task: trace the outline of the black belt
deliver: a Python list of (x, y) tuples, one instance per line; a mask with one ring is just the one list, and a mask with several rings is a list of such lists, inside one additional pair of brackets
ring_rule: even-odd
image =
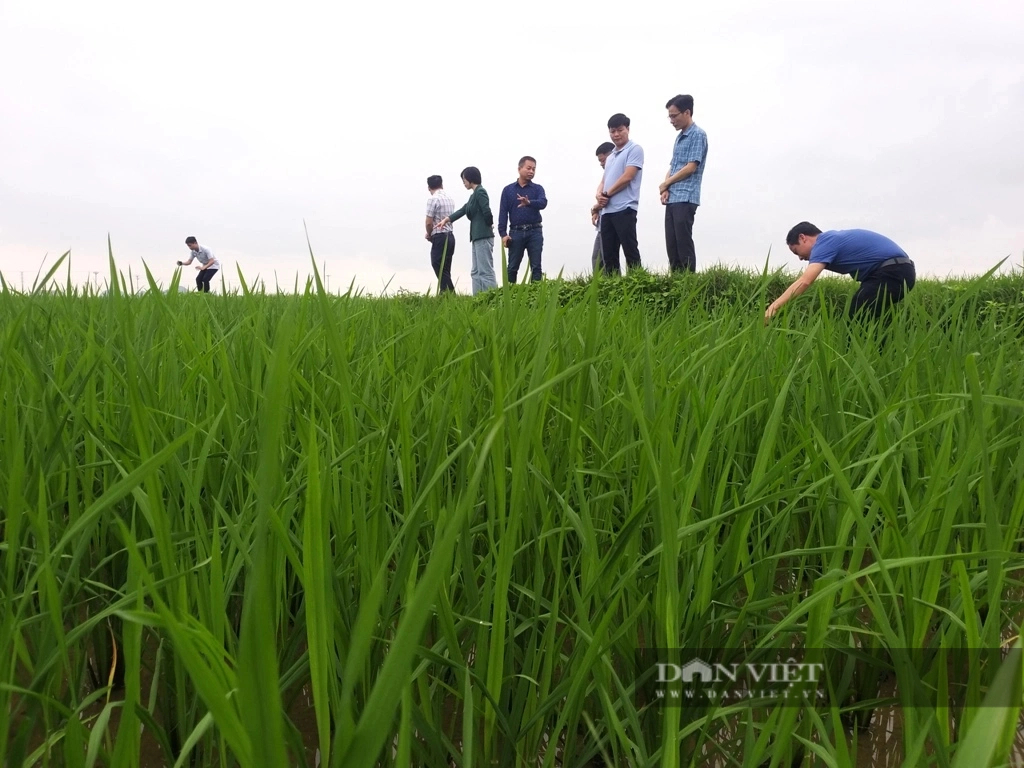
[(510, 230), (517, 231), (522, 231), (534, 229), (538, 229), (542, 228), (542, 224), (539, 223), (537, 224), (515, 225), (510, 227)]
[(879, 266), (879, 268), (900, 264), (904, 264), (908, 263), (913, 264), (912, 260), (908, 257), (895, 257), (882, 262)]

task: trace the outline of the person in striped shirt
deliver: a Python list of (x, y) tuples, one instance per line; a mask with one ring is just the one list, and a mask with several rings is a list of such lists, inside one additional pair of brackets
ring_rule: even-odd
[(669, 100), (666, 105), (669, 120), (678, 133), (675, 141), (669, 170), (659, 188), (662, 203), (665, 207), (666, 244), (670, 268), (673, 272), (696, 271), (696, 261), (693, 230), (695, 214), (701, 202), (701, 187), (708, 151), (708, 141), (706, 133), (692, 119), (694, 103), (692, 95), (679, 94)]
[(455, 241), (452, 225), (448, 220), (455, 210), (454, 200), (443, 190), (442, 177), (439, 175), (433, 175), (427, 178), (428, 191), (431, 195), (427, 202), (425, 223), (426, 229), (426, 238), (431, 244), (431, 263), (435, 274), (439, 280), (439, 292), (454, 292), (454, 286), (451, 276), (451, 265), (455, 247)]

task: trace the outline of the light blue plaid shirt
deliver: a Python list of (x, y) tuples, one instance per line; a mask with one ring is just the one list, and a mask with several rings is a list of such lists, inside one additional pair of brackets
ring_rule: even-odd
[(695, 172), (685, 179), (674, 184), (669, 189), (668, 203), (676, 203), (685, 202), (700, 205), (700, 191), (708, 148), (707, 137), (705, 131), (692, 122), (686, 130), (680, 131), (675, 141), (670, 169), (670, 175), (674, 174), (691, 162), (697, 162), (698, 166)]

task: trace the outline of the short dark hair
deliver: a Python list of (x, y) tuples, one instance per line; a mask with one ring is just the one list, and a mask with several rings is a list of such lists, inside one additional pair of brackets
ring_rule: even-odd
[(621, 127), (630, 127), (630, 121), (628, 117), (621, 113), (616, 113), (610, 117), (606, 126), (610, 129)]
[(612, 142), (604, 142), (599, 145), (596, 151), (596, 155), (608, 154), (615, 150), (615, 146)]
[(478, 168), (470, 166), (464, 169), (461, 174), (461, 178), (470, 183), (480, 185), (482, 182), (481, 174)]
[(526, 162), (531, 161), (536, 165), (537, 162), (536, 159), (531, 156), (523, 156), (518, 163), (518, 168), (522, 168)]
[(427, 178), (427, 184), (429, 190), (434, 190), (442, 188), (442, 177), (439, 175), (432, 175)]
[(689, 111), (692, 117), (693, 113), (694, 103), (693, 96), (680, 94), (673, 97), (666, 103), (665, 108), (667, 109), (674, 106), (680, 113), (687, 111)]
[(197, 244), (197, 239), (193, 236), (188, 236), (185, 241), (186, 246), (187, 245), (192, 244)]
[(787, 235), (786, 240), (787, 245), (793, 245), (797, 244), (800, 235), (813, 236), (821, 234), (821, 229), (810, 223), (805, 221), (799, 223), (790, 229)]

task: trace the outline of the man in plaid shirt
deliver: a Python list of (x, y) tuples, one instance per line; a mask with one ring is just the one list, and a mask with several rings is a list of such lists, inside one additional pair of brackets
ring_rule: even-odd
[[(454, 285), (451, 278), (451, 265), (455, 244), (452, 225), (446, 221), (454, 212), (455, 208), (453, 200), (444, 192), (441, 175), (432, 175), (426, 180), (431, 197), (427, 200), (425, 224), (426, 230), (425, 238), (431, 242), (431, 261), (433, 269), (440, 282), (439, 292), (454, 292)], [(437, 226), (444, 220), (444, 225)]]
[(671, 271), (696, 271), (695, 248), (692, 235), (695, 213), (701, 201), (701, 186), (708, 150), (707, 134), (692, 119), (694, 102), (692, 96), (680, 94), (669, 100), (666, 105), (669, 120), (678, 133), (674, 146), (669, 170), (659, 188), (662, 204), (666, 206), (665, 220), (666, 244)]

